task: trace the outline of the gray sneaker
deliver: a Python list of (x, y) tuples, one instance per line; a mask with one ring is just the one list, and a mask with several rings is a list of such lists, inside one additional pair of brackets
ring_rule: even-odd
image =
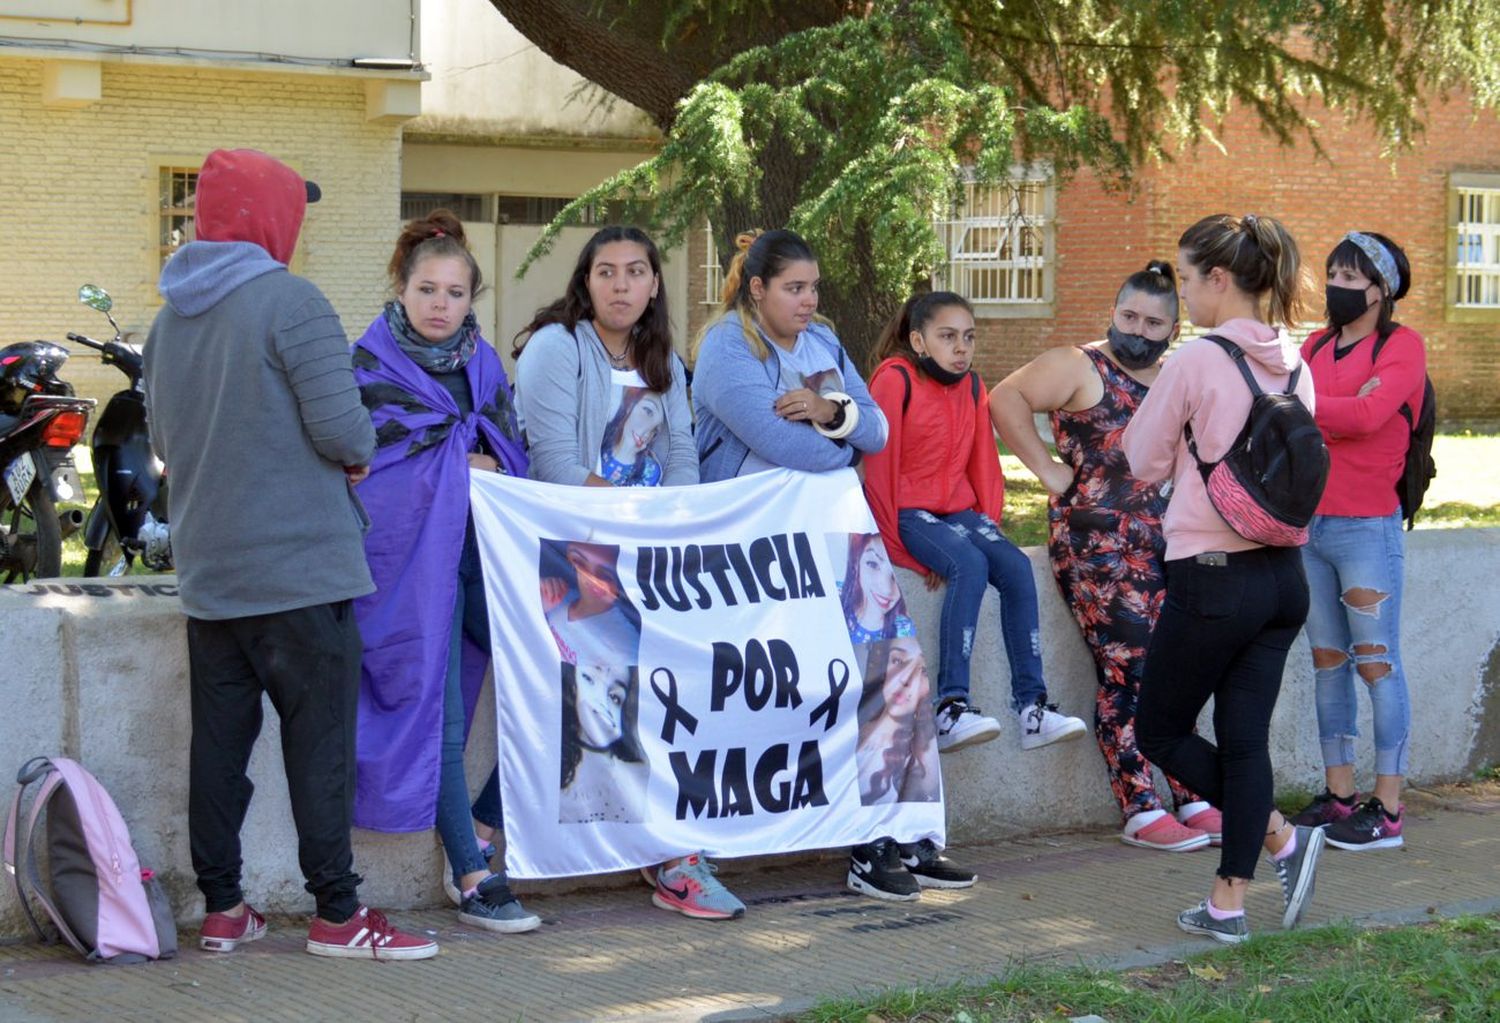
[(509, 888), (504, 875), (493, 874), (478, 885), (473, 895), (464, 899), (458, 915), (461, 923), (501, 933), (519, 933), (534, 930), (542, 924), (538, 916), (525, 910)]
[(1316, 866), (1326, 841), (1323, 829), (1309, 826), (1295, 826), (1296, 849), (1292, 854), (1280, 860), (1271, 861), (1282, 887), (1285, 905), (1282, 921), (1284, 928), (1291, 929), (1296, 925), (1314, 893)]
[(1181, 912), (1177, 919), (1179, 928), (1188, 933), (1208, 936), (1221, 943), (1236, 944), (1247, 941), (1250, 936), (1247, 918), (1244, 914), (1225, 920), (1214, 919), (1209, 912), (1206, 899), (1195, 907)]

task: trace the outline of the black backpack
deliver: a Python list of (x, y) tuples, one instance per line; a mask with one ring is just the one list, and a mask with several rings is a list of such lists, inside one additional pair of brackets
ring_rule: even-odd
[[(1415, 417), (1409, 402), (1403, 403), (1399, 410), (1409, 427), (1409, 440), (1402, 474), (1396, 481), (1396, 490), (1407, 529), (1411, 530), (1431, 481), (1438, 474), (1432, 452), (1436, 429), (1436, 393), (1431, 377), (1425, 375), (1421, 414)], [(1377, 336), (1372, 353), (1372, 366), (1392, 334), (1401, 324), (1392, 322)], [(1330, 329), (1315, 341), (1309, 355), (1309, 360), (1336, 335)]]
[(1251, 541), (1271, 546), (1299, 546), (1307, 542), (1308, 528), (1325, 487), (1329, 468), (1329, 455), (1324, 437), (1308, 409), (1294, 393), (1303, 367), (1299, 364), (1290, 374), (1285, 392), (1264, 392), (1249, 369), (1245, 352), (1235, 343), (1213, 334), (1206, 336), (1230, 356), (1254, 397), (1244, 427), (1225, 455), (1218, 462), (1206, 463), (1199, 456), (1190, 423), (1185, 425), (1185, 435), (1213, 506), (1236, 533)]

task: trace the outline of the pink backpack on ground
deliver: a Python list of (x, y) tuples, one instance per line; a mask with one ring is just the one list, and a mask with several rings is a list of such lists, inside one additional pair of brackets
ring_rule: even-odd
[[(33, 896), (56, 925), (62, 938), (88, 960), (125, 963), (173, 957), (177, 950), (176, 929), (168, 899), (152, 871), (142, 869), (123, 818), (106, 789), (86, 770), (71, 759), (38, 757), (27, 762), (18, 773), (18, 785), (9, 809), (4, 836), (4, 866), (17, 901), (39, 939), (50, 942), (28, 901)], [(33, 847), (35, 825), (45, 808), (50, 893), (44, 890)], [(23, 824), (21, 814), (26, 789), (37, 782), (41, 783)]]

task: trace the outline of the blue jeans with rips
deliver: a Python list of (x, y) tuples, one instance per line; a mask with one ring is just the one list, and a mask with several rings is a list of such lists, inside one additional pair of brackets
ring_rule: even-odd
[(489, 650), (489, 631), (483, 579), (472, 519), (468, 526), (459, 568), (459, 577), (451, 633), (445, 686), (439, 786), (436, 814), (436, 826), (457, 885), (464, 875), (489, 869), (475, 839), (473, 823), (475, 819), (498, 829), (502, 822), (497, 769), (492, 772), (479, 797), (471, 808), (464, 766), (465, 720), (461, 682), (461, 653), (465, 637)]
[(1033, 704), (1047, 693), (1040, 653), (1038, 599), (1030, 559), (1003, 535), (991, 519), (970, 509), (940, 516), (923, 510), (905, 509), (898, 513), (900, 541), (916, 560), (945, 579), (940, 635), (938, 700), (968, 696), (970, 689), (970, 661), (981, 603), (987, 585), (994, 585), (1000, 597), (1000, 625), (1011, 676), (1013, 711)]
[[(1411, 712), (1408, 686), (1400, 653), (1400, 624), (1404, 563), (1404, 539), (1400, 510), (1383, 517), (1316, 516), (1310, 526), (1310, 538), (1302, 553), (1312, 602), (1306, 627), (1312, 650), (1340, 652), (1344, 659), (1334, 667), (1315, 669), (1316, 706), (1323, 757), (1327, 768), (1354, 764), (1359, 690), (1367, 692), (1372, 704), (1376, 774), (1404, 776), (1408, 773)], [(1352, 590), (1369, 590), (1368, 599), (1351, 600)], [(1372, 681), (1360, 673), (1360, 668), (1378, 676)]]

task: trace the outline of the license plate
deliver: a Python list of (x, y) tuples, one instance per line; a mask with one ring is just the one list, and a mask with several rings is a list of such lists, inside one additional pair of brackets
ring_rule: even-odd
[(7, 467), (4, 474), (5, 481), (15, 505), (21, 505), (35, 478), (36, 470), (32, 454), (26, 451)]

